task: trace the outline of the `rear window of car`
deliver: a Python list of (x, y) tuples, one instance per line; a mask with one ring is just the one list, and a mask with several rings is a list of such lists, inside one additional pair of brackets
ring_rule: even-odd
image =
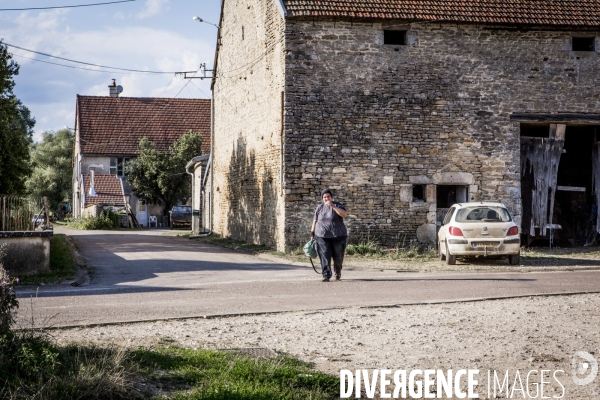
[(500, 207), (493, 207), (482, 206), (478, 207), (469, 207), (458, 210), (455, 220), (458, 222), (508, 222), (512, 220), (507, 209)]
[(173, 208), (173, 211), (178, 212), (191, 212), (191, 207), (179, 206), (177, 206)]

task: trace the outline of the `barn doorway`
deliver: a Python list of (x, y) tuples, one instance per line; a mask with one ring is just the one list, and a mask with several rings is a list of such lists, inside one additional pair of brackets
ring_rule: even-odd
[[(521, 170), (522, 218), (522, 232), (527, 238), (527, 244), (541, 240), (545, 243), (567, 242), (573, 245), (590, 245), (595, 243), (598, 237), (598, 197), (595, 191), (600, 191), (600, 187), (595, 190), (594, 176), (600, 177), (600, 162), (597, 149), (600, 141), (600, 127), (596, 125), (572, 124), (529, 124), (521, 123)], [(596, 186), (600, 186), (600, 179), (596, 178), (597, 182)]]

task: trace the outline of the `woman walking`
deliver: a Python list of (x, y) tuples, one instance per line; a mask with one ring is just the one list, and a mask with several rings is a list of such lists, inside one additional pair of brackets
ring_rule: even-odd
[(333, 201), (333, 196), (330, 189), (325, 189), (321, 191), (321, 196), (323, 203), (318, 206), (315, 211), (313, 223), (311, 229), (311, 237), (315, 239), (316, 249), (321, 262), (322, 270), (323, 282), (329, 282), (332, 276), (331, 261), (333, 259), (336, 280), (340, 280), (347, 238), (347, 230), (343, 221), (347, 214), (345, 207), (341, 203)]

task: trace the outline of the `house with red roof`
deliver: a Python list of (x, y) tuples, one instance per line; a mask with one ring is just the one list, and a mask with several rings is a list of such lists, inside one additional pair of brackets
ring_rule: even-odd
[(346, 205), (350, 242), (373, 237), (388, 246), (436, 242), (436, 226), (455, 202), (488, 201), (504, 202), (524, 234), (534, 237), (548, 235), (548, 228), (561, 237), (579, 242), (591, 230), (600, 230), (600, 149), (600, 0), (251, 0), (243, 2), (223, 0), (212, 84), (214, 115), (213, 184), (213, 231), (221, 235), (289, 250), (307, 241), (322, 188), (331, 188), (334, 199)]
[[(138, 145), (140, 140), (145, 137), (153, 141), (159, 151), (165, 151), (182, 135), (191, 131), (199, 133), (203, 136), (203, 152), (210, 153), (210, 99), (148, 98), (120, 97), (116, 90), (111, 90), (111, 96), (77, 96), (73, 161), (74, 165), (73, 184), (73, 214), (75, 218), (93, 215), (99, 210), (106, 207), (119, 208), (128, 203), (141, 225), (147, 226), (150, 215), (163, 215), (159, 205), (147, 204), (146, 200), (137, 196), (126, 179), (127, 172), (126, 163), (139, 155)], [(116, 84), (108, 87), (114, 89)]]

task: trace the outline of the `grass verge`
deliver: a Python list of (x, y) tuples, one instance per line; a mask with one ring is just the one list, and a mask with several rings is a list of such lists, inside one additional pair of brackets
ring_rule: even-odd
[(56, 346), (42, 333), (28, 330), (13, 332), (0, 336), (0, 398), (12, 400), (29, 399), (139, 399), (143, 398), (166, 399), (199, 399), (206, 400), (229, 399), (335, 399), (339, 384), (336, 377), (314, 370), (310, 364), (282, 355), (272, 359), (252, 358), (231, 352), (160, 347), (152, 349), (127, 350), (115, 347), (84, 346), (80, 345)]
[[(236, 240), (229, 238), (223, 238), (217, 235), (213, 234), (208, 236), (197, 238), (194, 239), (197, 240), (222, 247), (237, 250), (241, 250), (255, 254), (264, 253), (282, 254), (283, 253), (278, 253), (264, 245), (258, 245), (252, 244), (242, 241)], [(191, 234), (182, 232), (175, 235), (180, 236), (189, 237)]]
[(20, 277), (21, 284), (32, 284), (60, 282), (69, 279), (74, 279), (79, 268), (73, 252), (74, 250), (68, 242), (65, 234), (54, 234), (50, 241), (50, 271), (46, 273)]
[(152, 350), (138, 350), (133, 353), (144, 376), (156, 387), (169, 394), (168, 398), (175, 399), (216, 400), (257, 399), (335, 399), (339, 383), (337, 377), (313, 370), (312, 365), (281, 354), (275, 358), (254, 358), (230, 352), (207, 350), (195, 350), (165, 347)]

